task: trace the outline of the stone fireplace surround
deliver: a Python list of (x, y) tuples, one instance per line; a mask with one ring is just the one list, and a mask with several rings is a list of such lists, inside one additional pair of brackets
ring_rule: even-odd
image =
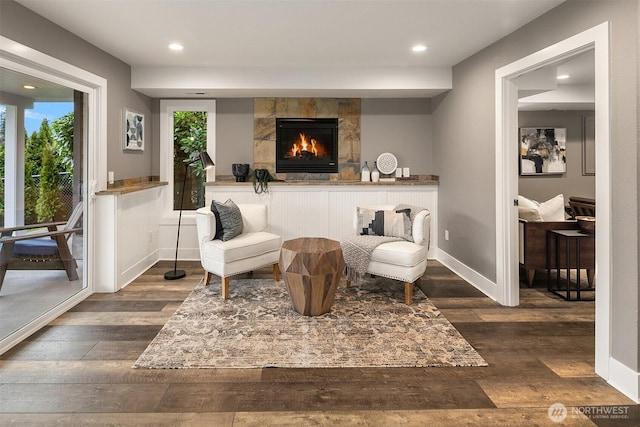
[[(360, 121), (361, 111), (361, 100), (356, 98), (254, 98), (254, 130), (253, 169), (260, 168), (268, 169), (275, 178), (290, 181), (351, 181), (359, 179), (361, 155), (361, 143), (360, 139), (361, 129)], [(338, 117), (338, 173), (275, 173), (276, 149), (276, 118), (335, 118)]]

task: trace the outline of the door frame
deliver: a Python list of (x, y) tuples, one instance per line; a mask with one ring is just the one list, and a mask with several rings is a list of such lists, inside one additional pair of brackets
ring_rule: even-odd
[(591, 49), (595, 50), (595, 87), (596, 153), (596, 197), (597, 203), (596, 268), (598, 284), (598, 294), (595, 305), (596, 330), (595, 335), (595, 372), (605, 379), (609, 379), (609, 363), (611, 356), (611, 245), (612, 241), (611, 224), (610, 158), (609, 23), (605, 22), (496, 70), (495, 75), (496, 97), (496, 245), (498, 301), (503, 305), (514, 306), (519, 305), (519, 285), (517, 211), (514, 202), (518, 194), (518, 174), (517, 170), (518, 146), (517, 85), (514, 79), (525, 73)]
[(91, 237), (95, 235), (94, 210), (96, 189), (106, 188), (106, 162), (98, 159), (107, 159), (107, 80), (101, 77), (4, 37), (0, 35), (0, 67), (27, 74), (87, 93), (86, 139), (83, 147), (86, 165), (83, 171), (83, 213), (84, 244), (83, 249), (84, 268), (83, 273), (83, 289), (73, 296), (20, 329), (0, 342), (0, 355), (14, 346), (92, 294), (95, 271), (94, 264), (96, 243)]

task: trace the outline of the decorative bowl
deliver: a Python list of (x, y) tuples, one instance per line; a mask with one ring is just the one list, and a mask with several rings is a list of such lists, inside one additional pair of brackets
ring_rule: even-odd
[(595, 234), (596, 218), (592, 216), (577, 216), (576, 218), (579, 227), (582, 232), (588, 234)]

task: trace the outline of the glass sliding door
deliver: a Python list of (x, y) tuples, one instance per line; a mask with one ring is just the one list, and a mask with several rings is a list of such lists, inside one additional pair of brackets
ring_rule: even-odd
[(0, 190), (0, 226), (2, 230), (0, 283), (0, 341), (17, 333), (87, 288), (85, 215), (86, 211), (86, 159), (88, 119), (88, 93), (26, 73), (7, 68), (0, 68), (0, 168), (2, 183)]

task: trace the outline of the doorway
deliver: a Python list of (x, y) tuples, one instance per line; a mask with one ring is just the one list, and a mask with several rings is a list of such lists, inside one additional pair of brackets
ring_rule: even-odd
[(496, 241), (498, 265), (497, 274), (498, 300), (504, 305), (515, 306), (519, 303), (517, 210), (514, 202), (517, 198), (518, 165), (514, 160), (518, 158), (518, 146), (512, 142), (518, 140), (518, 121), (517, 110), (518, 94), (517, 77), (594, 48), (595, 58), (595, 94), (596, 186), (596, 197), (598, 205), (596, 244), (596, 268), (598, 280), (598, 297), (596, 301), (596, 343), (595, 366), (596, 374), (609, 379), (609, 364), (611, 343), (610, 326), (610, 293), (611, 275), (610, 268), (611, 240), (610, 215), (611, 197), (609, 189), (610, 176), (609, 101), (609, 24), (604, 23), (569, 38), (501, 68), (496, 71)]
[[(2, 230), (2, 261), (0, 273), (0, 310), (3, 320), (0, 326), (0, 340), (5, 339), (85, 288), (84, 269), (85, 236), (82, 223), (84, 194), (83, 160), (85, 147), (86, 111), (86, 93), (27, 74), (0, 67), (0, 177), (2, 181), (0, 204), (0, 226)], [(70, 232), (62, 234), (54, 234), (66, 227)], [(21, 239), (4, 243), (7, 238)]]
[[(26, 156), (25, 151), (25, 122), (32, 104), (64, 100), (70, 104), (73, 118), (69, 121), (71, 111), (64, 112), (65, 118), (58, 129), (58, 136), (70, 138), (67, 145), (57, 146), (63, 151), (50, 154), (57, 159), (62, 157), (73, 162), (69, 167), (69, 174), (62, 174), (66, 185), (52, 184), (52, 175), (58, 175), (60, 165), (54, 161), (49, 167), (41, 166), (41, 188), (52, 186), (45, 195), (60, 195), (64, 202), (60, 214), (52, 213), (51, 219), (65, 222), (70, 218), (77, 219), (72, 236), (64, 245), (72, 255), (64, 257), (64, 271), (37, 269), (21, 270), (17, 278), (25, 287), (14, 286), (13, 291), (19, 303), (13, 309), (30, 314), (0, 339), (0, 355), (84, 299), (91, 295), (94, 270), (92, 263), (95, 243), (91, 237), (94, 233), (93, 194), (99, 184), (98, 178), (107, 165), (100, 166), (97, 160), (106, 158), (106, 80), (6, 38), (0, 36), (0, 59), (2, 103), (8, 113), (4, 131), (5, 151), (5, 181), (3, 203), (6, 207), (4, 224), (15, 227), (25, 225), (25, 180), (32, 176), (25, 173)], [(34, 304), (36, 297), (45, 296), (46, 302)], [(48, 167), (50, 176), (44, 180), (44, 172)], [(56, 144), (48, 140), (49, 150)], [(59, 250), (62, 243), (56, 242), (55, 247)], [(3, 317), (8, 313), (4, 307), (2, 311)], [(55, 202), (47, 206), (58, 206)], [(55, 228), (48, 233), (56, 233)]]

